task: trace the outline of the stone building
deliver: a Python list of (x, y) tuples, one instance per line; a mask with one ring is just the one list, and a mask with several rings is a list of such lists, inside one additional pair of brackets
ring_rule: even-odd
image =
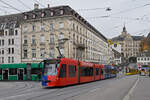
[(123, 28), (122, 34), (116, 37), (112, 38), (112, 41), (119, 42), (117, 43), (121, 44), (121, 52), (122, 56), (123, 56), (127, 59), (131, 57), (137, 57), (139, 55), (141, 46), (140, 43), (141, 45), (141, 41), (143, 38), (143, 36), (131, 36), (127, 31), (125, 25)]
[[(108, 53), (108, 45), (106, 37), (105, 37), (88, 22), (81, 16), (78, 13), (68, 6), (48, 7), (49, 8), (39, 9), (37, 4), (35, 6), (34, 10), (27, 12), (24, 13), (24, 20), (21, 24), (22, 42), (22, 62), (38, 62), (45, 58), (55, 58), (60, 55), (59, 54), (56, 48), (58, 46), (59, 46), (61, 53), (66, 57), (92, 62), (99, 63), (107, 63), (110, 56)], [(62, 43), (60, 43), (60, 42), (65, 39), (66, 41)]]
[(22, 17), (22, 15), (20, 14), (16, 14), (12, 15), (0, 16), (0, 64), (7, 63), (20, 63), (21, 61), (21, 34), (20, 27), (19, 23)]

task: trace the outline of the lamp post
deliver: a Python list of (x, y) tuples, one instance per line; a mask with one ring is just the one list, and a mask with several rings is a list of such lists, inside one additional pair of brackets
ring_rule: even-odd
[(56, 47), (59, 53), (58, 59), (59, 58), (63, 58), (64, 56), (64, 54), (63, 56), (60, 50), (61, 45), (64, 44), (66, 44), (64, 43), (70, 39), (66, 38), (61, 38), (63, 39), (58, 39), (58, 45)]

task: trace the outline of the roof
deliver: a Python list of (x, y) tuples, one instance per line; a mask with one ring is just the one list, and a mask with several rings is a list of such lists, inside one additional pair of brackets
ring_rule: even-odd
[[(127, 36), (122, 36), (120, 35), (111, 39), (114, 41), (124, 41), (126, 37)], [(134, 41), (139, 41), (143, 39), (145, 37), (141, 36), (131, 36)]]
[[(53, 12), (55, 17), (58, 16), (60, 16), (69, 15), (73, 16), (79, 20), (93, 30), (97, 33), (98, 33), (98, 35), (102, 37), (104, 41), (105, 40), (107, 43), (107, 38), (102, 34), (94, 27), (86, 20), (81, 16), (74, 10), (69, 6), (65, 5), (66, 6), (59, 6), (47, 8), (39, 9), (31, 10), (33, 11), (24, 12), (24, 15), (27, 15), (28, 19), (26, 20), (32, 20), (33, 19), (33, 15), (36, 15), (36, 19), (41, 19), (42, 18), (41, 15), (43, 12), (45, 16), (44, 15), (44, 19), (46, 17), (54, 17), (49, 13)], [(60, 10), (63, 10), (63, 15), (60, 13)]]
[(142, 40), (144, 37), (145, 36), (132, 36), (133, 40), (138, 41)]
[(119, 36), (112, 38), (113, 41), (121, 41), (125, 40), (125, 37), (123, 37), (119, 35)]
[[(71, 15), (75, 17), (90, 28), (96, 32), (98, 36), (102, 37), (103, 40), (107, 42), (107, 38), (102, 34), (94, 27), (86, 20), (82, 17), (74, 10), (70, 7), (66, 5), (64, 6), (60, 6), (52, 7), (48, 8), (36, 9), (26, 12), (15, 14), (8, 15), (2, 16), (0, 16), (0, 29), (9, 28), (13, 26), (18, 27), (19, 27), (19, 24), (23, 21), (30, 20), (33, 19), (33, 16), (34, 15), (37, 17), (35, 18), (34, 19), (41, 19), (41, 17), (42, 19), (41, 14), (44, 13), (44, 18), (49, 17), (54, 17), (50, 14), (52, 10), (53, 12), (55, 17), (56, 16)], [(24, 17), (26, 14), (28, 18), (25, 20)], [(63, 14), (60, 13), (60, 10), (63, 10)], [(4, 25), (5, 27), (2, 26)]]

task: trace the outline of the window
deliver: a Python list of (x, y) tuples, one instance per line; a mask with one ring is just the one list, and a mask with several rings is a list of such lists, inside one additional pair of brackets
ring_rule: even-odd
[(101, 70), (101, 74), (102, 76), (104, 72), (102, 68)]
[(18, 35), (18, 30), (15, 30), (15, 35)]
[(25, 34), (28, 30), (28, 27), (26, 26), (24, 26), (24, 32)]
[(8, 57), (8, 63), (10, 63), (10, 57)]
[(53, 10), (52, 12), (51, 10), (50, 15), (53, 16), (54, 14)]
[(45, 13), (43, 11), (41, 14), (41, 17), (44, 17), (45, 15)]
[(96, 75), (99, 75), (99, 68), (96, 68)]
[(40, 36), (40, 41), (41, 43), (45, 42), (45, 36), (43, 35)]
[(14, 54), (14, 48), (12, 48), (12, 54)]
[(2, 47), (4, 44), (4, 40), (2, 40)]
[(7, 31), (5, 31), (5, 35), (7, 36)]
[(69, 65), (69, 77), (75, 77), (76, 75), (76, 66), (74, 65)]
[(9, 29), (9, 34), (10, 36), (14, 35), (14, 30), (13, 29)]
[(12, 45), (14, 45), (14, 39), (12, 39)]
[(66, 76), (66, 64), (61, 64), (59, 76), (61, 78), (65, 78)]
[(54, 43), (54, 35), (50, 35), (50, 43)]
[(4, 57), (2, 57), (2, 63), (4, 63)]
[(28, 54), (26, 49), (25, 51), (24, 49), (24, 58), (27, 58), (28, 57), (27, 53)]
[(64, 37), (64, 33), (60, 32), (62, 33), (60, 33), (58, 38), (61, 39), (65, 38)]
[(64, 28), (64, 23), (63, 22), (59, 22), (59, 26), (60, 30), (62, 28)]
[(62, 8), (60, 11), (61, 16), (62, 15), (64, 14), (64, 10)]
[(36, 26), (34, 25), (32, 25), (32, 31), (35, 31), (36, 30)]
[(3, 55), (4, 53), (4, 49), (3, 48), (1, 52), (2, 52)]
[(54, 28), (54, 24), (52, 22), (50, 25), (50, 30), (53, 30)]
[(80, 70), (80, 75), (83, 76), (93, 76), (93, 68), (91, 67), (81, 67)]
[(12, 53), (11, 52), (11, 48), (8, 48), (8, 54)]
[(9, 75), (16, 75), (17, 73), (17, 68), (9, 68)]
[(36, 39), (35, 35), (32, 35), (32, 44), (36, 44)]
[(41, 48), (40, 50), (40, 54), (41, 58), (44, 58), (45, 56), (45, 48)]
[(51, 48), (49, 52), (49, 56), (54, 58), (54, 48)]
[(24, 19), (27, 19), (29, 17), (26, 15), (24, 15)]
[(45, 26), (45, 25), (46, 24), (42, 23), (40, 28), (42, 32), (43, 30), (44, 32)]
[(32, 49), (32, 58), (36, 58), (36, 49)]
[(8, 45), (12, 44), (11, 43), (11, 40), (9, 38), (8, 40)]
[(14, 63), (14, 57), (12, 57), (12, 63)]
[(28, 40), (27, 41), (27, 36), (24, 36), (24, 44), (25, 44), (29, 43), (27, 42)]
[(33, 13), (32, 18), (35, 19), (36, 17), (35, 13), (34, 15)]

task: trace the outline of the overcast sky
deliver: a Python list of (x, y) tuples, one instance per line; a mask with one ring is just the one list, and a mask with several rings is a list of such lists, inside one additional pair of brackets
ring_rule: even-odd
[[(24, 11), (28, 11), (32, 9), (33, 9), (34, 2), (35, 3), (39, 2), (40, 4), (40, 8), (47, 7), (47, 4), (50, 4), (50, 6), (57, 6), (64, 5), (68, 5), (74, 9), (82, 16), (87, 20), (95, 27), (105, 36), (108, 38), (111, 38), (120, 35), (123, 27), (125, 25), (127, 29), (128, 33), (129, 33), (132, 35), (143, 35), (147, 36), (147, 35), (150, 31), (150, 0), (0, 0), (0, 15), (2, 15), (20, 12), (16, 10)], [(106, 11), (106, 8), (109, 7), (113, 10), (109, 11)], [(85, 10), (87, 9), (94, 9), (96, 10)], [(96, 8), (102, 8), (100, 9), (95, 9)], [(7, 5), (5, 4), (9, 4), (9, 6)], [(17, 10), (14, 9), (17, 8)], [(11, 7), (13, 6), (14, 8)]]

